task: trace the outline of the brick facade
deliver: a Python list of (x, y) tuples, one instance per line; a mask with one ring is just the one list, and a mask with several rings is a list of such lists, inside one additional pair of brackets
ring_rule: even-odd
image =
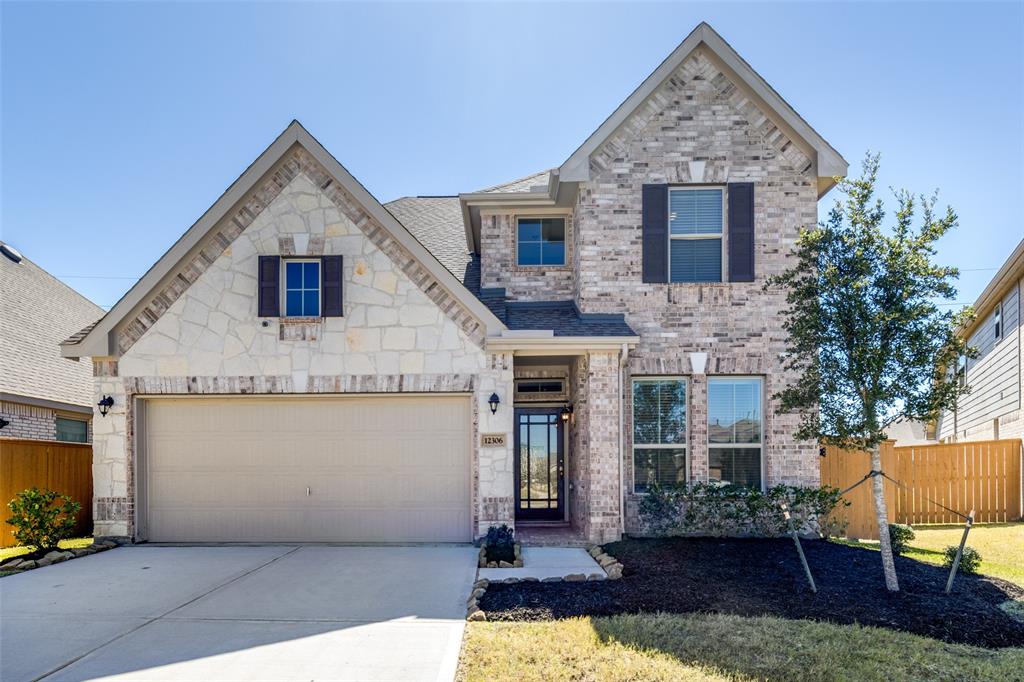
[[(65, 413), (56, 409), (9, 401), (0, 401), (0, 417), (9, 422), (0, 432), (0, 439), (22, 439), (56, 441), (56, 429), (58, 416), (78, 420), (88, 420), (88, 415), (77, 413)], [(87, 429), (87, 442), (91, 442), (91, 424)]]
[[(572, 216), (567, 212), (541, 213), (524, 210), (518, 213), (507, 211), (481, 211), (481, 249), (483, 256), (481, 264), (481, 285), (486, 288), (505, 288), (508, 295), (518, 300), (530, 301), (543, 300), (566, 300), (572, 298), (574, 276), (572, 264), (572, 239), (573, 225)], [(516, 258), (516, 233), (517, 217), (563, 217), (566, 222), (566, 265), (561, 267), (547, 266), (518, 266)]]

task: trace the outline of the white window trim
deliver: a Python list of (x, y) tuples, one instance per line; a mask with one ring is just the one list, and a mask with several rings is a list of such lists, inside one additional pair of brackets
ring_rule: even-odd
[[(280, 296), (280, 302), (282, 317), (294, 319), (321, 317), (323, 306), (323, 267), (321, 258), (309, 257), (282, 257)], [(290, 263), (317, 263), (319, 266), (318, 273), (318, 306), (316, 314), (312, 315), (288, 315), (287, 304), (287, 264)], [(307, 291), (304, 287), (301, 291)]]
[[(728, 271), (726, 241), (727, 207), (727, 187), (723, 185), (715, 185), (702, 184), (698, 185), (669, 185), (667, 195), (668, 206), (666, 207), (668, 242), (666, 246), (668, 257), (668, 284), (691, 284), (696, 285), (705, 284), (726, 283)], [(671, 228), (672, 215), (671, 202), (673, 192), (706, 190), (713, 189), (720, 191), (722, 200), (722, 224), (718, 233), (704, 233), (689, 235), (673, 235)], [(694, 282), (676, 281), (672, 279), (671, 256), (671, 245), (673, 240), (708, 240), (718, 238), (720, 242), (721, 272), (721, 279), (717, 282)]]
[[(569, 220), (568, 216), (562, 215), (541, 215), (523, 214), (525, 215), (514, 215), (515, 262), (514, 263), (515, 267), (532, 269), (537, 268), (564, 268), (568, 266), (569, 255), (568, 251), (569, 241)], [(558, 264), (521, 264), (519, 258), (519, 247), (520, 243), (519, 234), (519, 224), (521, 220), (553, 220), (556, 219), (563, 219), (563, 261)], [(544, 244), (543, 239), (537, 243)]]
[(710, 483), (710, 454), (713, 449), (756, 449), (760, 451), (760, 491), (763, 492), (767, 489), (766, 484), (765, 459), (765, 433), (764, 400), (765, 383), (763, 375), (708, 375), (707, 384), (705, 413), (707, 422), (706, 433), (710, 436), (710, 386), (713, 381), (729, 381), (749, 379), (757, 379), (761, 388), (758, 393), (759, 399), (760, 427), (760, 443), (755, 444), (749, 443), (740, 444), (714, 443), (707, 441), (708, 455), (708, 470), (706, 476), (706, 482)]
[(690, 424), (690, 375), (644, 375), (631, 377), (629, 400), (630, 406), (630, 422), (633, 432), (635, 432), (635, 419), (633, 393), (633, 384), (638, 383), (648, 383), (660, 381), (675, 381), (683, 383), (686, 408), (686, 420), (682, 444), (637, 444), (633, 433), (629, 434), (632, 447), (630, 452), (631, 462), (631, 478), (629, 494), (643, 496), (649, 494), (645, 492), (637, 492), (635, 486), (636, 473), (635, 456), (635, 450), (639, 447), (643, 449), (684, 449), (686, 483), (689, 484), (691, 473), (691, 460), (689, 444)]

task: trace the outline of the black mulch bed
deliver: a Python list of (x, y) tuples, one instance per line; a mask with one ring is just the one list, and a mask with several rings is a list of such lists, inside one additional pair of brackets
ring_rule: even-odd
[(856, 623), (916, 633), (944, 641), (993, 648), (1024, 646), (1024, 624), (1007, 615), (998, 605), (1010, 599), (1024, 599), (1024, 589), (998, 579), (958, 574), (951, 595), (943, 593), (948, 573), (944, 568), (901, 557), (895, 558), (901, 591), (891, 596), (885, 589), (879, 553), (824, 541), (804, 541), (803, 546), (819, 591), (811, 593), (791, 539), (752, 540), (748, 539), (677, 539), (655, 540), (632, 539), (605, 546), (606, 551), (624, 564), (624, 577), (619, 581), (491, 584), (480, 603), (489, 620), (539, 620), (645, 612), (694, 613), (723, 613), (747, 616), (767, 615), (795, 619), (813, 619), (845, 624)]

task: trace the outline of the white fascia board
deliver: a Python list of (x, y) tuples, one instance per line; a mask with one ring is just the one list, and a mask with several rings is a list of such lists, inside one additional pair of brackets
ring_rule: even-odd
[(487, 350), (495, 352), (512, 352), (517, 355), (582, 354), (595, 351), (614, 352), (621, 351), (622, 346), (634, 347), (641, 339), (637, 336), (577, 337), (573, 336), (508, 337), (489, 337), (486, 342)]
[(143, 276), (79, 343), (60, 346), (63, 357), (84, 357), (117, 356), (117, 350), (114, 332), (118, 324), (129, 316), (174, 271), (175, 267), (195, 249), (201, 247), (204, 239), (215, 225), (237, 205), (295, 144), (299, 144), (319, 162), (356, 200), (372, 216), (435, 277), (450, 294), (464, 305), (485, 326), (487, 335), (498, 335), (506, 326), (460, 282), (388, 211), (297, 121), (293, 121), (285, 130), (246, 170), (204, 214)]

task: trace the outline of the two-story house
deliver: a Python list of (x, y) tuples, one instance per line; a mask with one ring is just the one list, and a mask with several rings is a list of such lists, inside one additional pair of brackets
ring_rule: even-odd
[(510, 183), (448, 197), (408, 197), (382, 205), (298, 123), (291, 124), (104, 318), (63, 344), (65, 356), (92, 358), (97, 403), (107, 403), (107, 416), (95, 418), (95, 533), (156, 541), (469, 541), (494, 524), (549, 524), (582, 540), (609, 541), (638, 528), (637, 501), (653, 483), (718, 480), (757, 486), (818, 483), (817, 445), (795, 439), (796, 416), (780, 414), (772, 396), (789, 378), (783, 368), (782, 295), (763, 291), (764, 278), (785, 268), (800, 228), (817, 222), (817, 203), (848, 165), (716, 32), (701, 23), (562, 165)]
[(1021, 293), (1024, 286), (1024, 241), (1020, 241), (974, 304), (975, 319), (961, 333), (970, 347), (976, 348), (977, 356), (972, 358), (962, 357), (955, 370), (959, 381), (970, 386), (970, 392), (959, 399), (956, 409), (940, 415), (935, 429), (937, 437), (944, 442), (955, 442), (1024, 437), (1024, 411), (1022, 407), (1022, 374), (1024, 347), (1021, 342)]

